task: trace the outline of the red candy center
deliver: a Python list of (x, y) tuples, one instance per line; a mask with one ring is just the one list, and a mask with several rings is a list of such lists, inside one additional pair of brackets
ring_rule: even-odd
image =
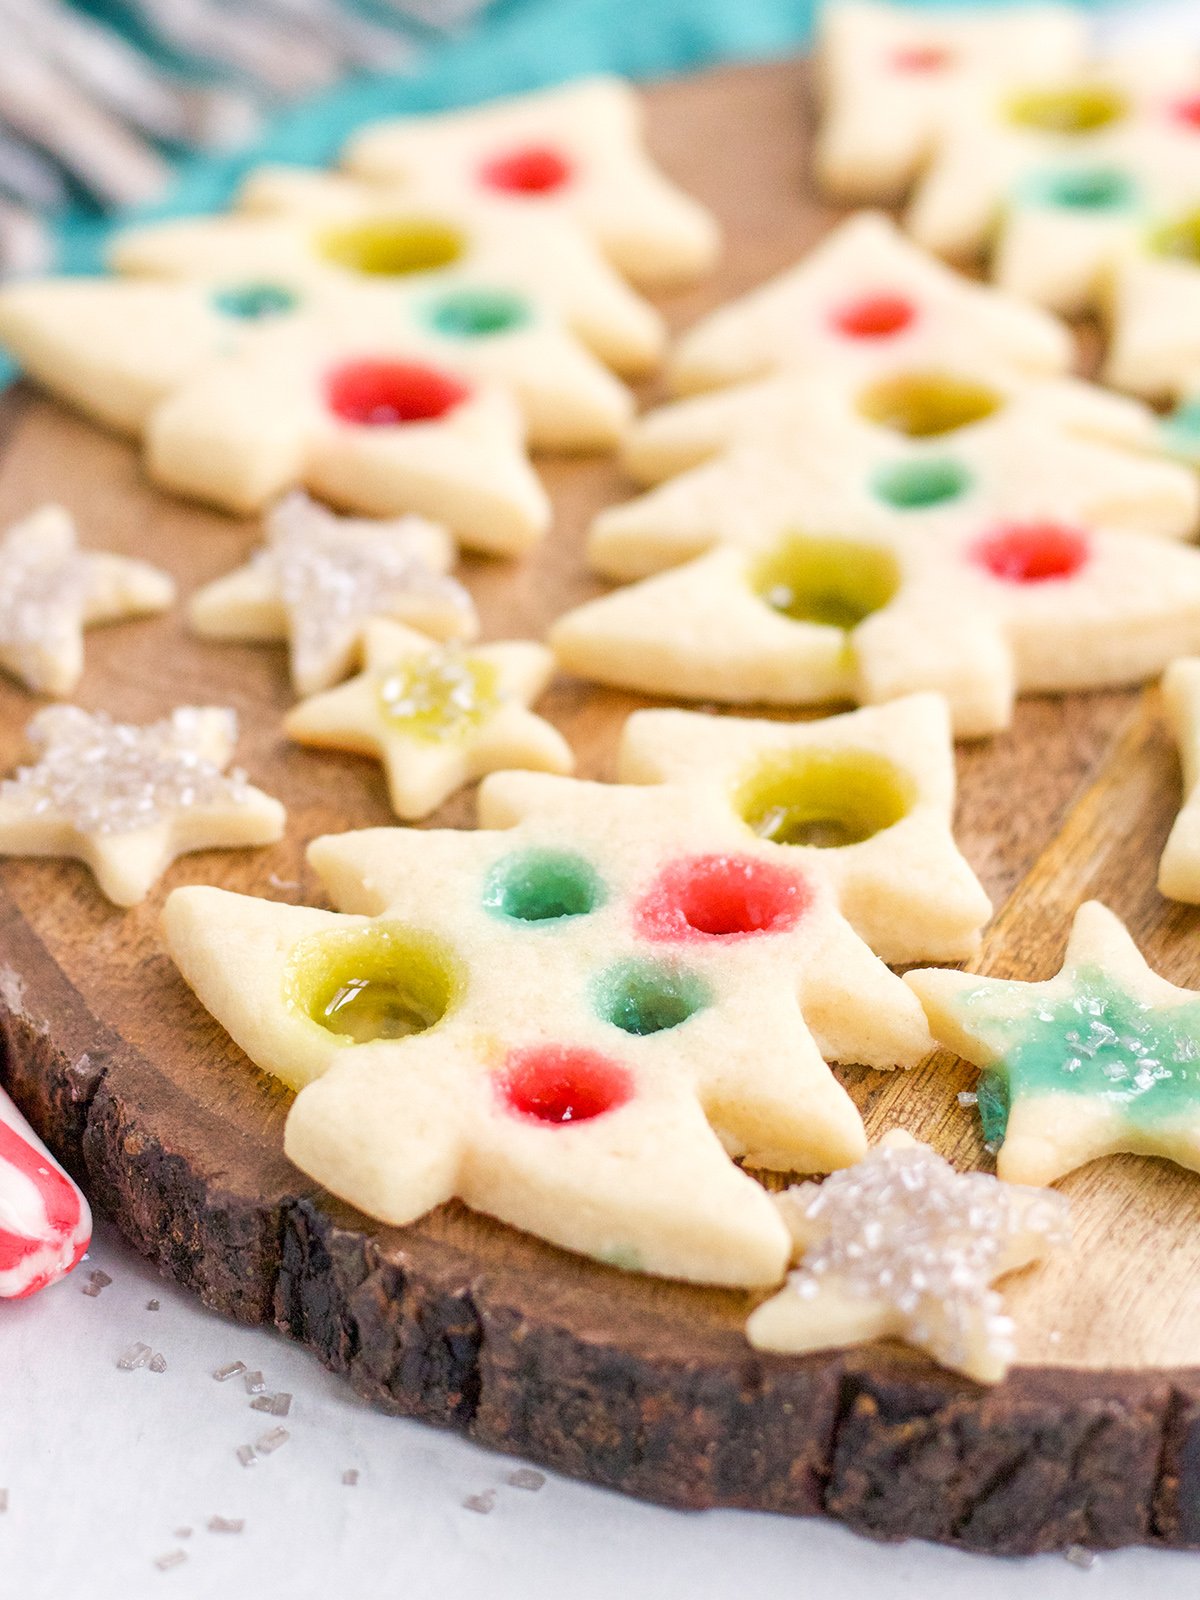
[(861, 297), (842, 306), (832, 316), (833, 325), (841, 333), (851, 338), (870, 339), (891, 337), (909, 327), (916, 318), (916, 309), (911, 302), (901, 296), (889, 294), (875, 294)]
[(480, 178), (486, 186), (509, 193), (529, 195), (548, 194), (561, 188), (572, 178), (572, 166), (563, 155), (550, 146), (530, 146), (503, 154), (486, 162), (480, 169)]
[(343, 365), (327, 377), (327, 398), (330, 409), (342, 420), (359, 425), (382, 426), (438, 420), (469, 397), (470, 389), (457, 378), (429, 366), (400, 362), (365, 360)]
[(497, 1082), (503, 1100), (512, 1112), (539, 1122), (556, 1125), (588, 1121), (625, 1104), (634, 1096), (632, 1077), (621, 1065), (596, 1051), (580, 1047), (557, 1045), (539, 1045), (511, 1051)]
[(933, 45), (902, 47), (893, 51), (890, 58), (893, 68), (902, 72), (920, 73), (944, 70), (952, 62), (952, 53), (945, 48)]
[(1171, 109), (1175, 120), (1196, 131), (1200, 131), (1200, 94), (1194, 94), (1177, 101)]
[(1090, 553), (1087, 537), (1076, 529), (1050, 522), (1035, 522), (1004, 527), (980, 540), (972, 554), (993, 576), (1009, 582), (1026, 584), (1073, 577), (1085, 565)]
[(728, 939), (783, 931), (793, 926), (812, 901), (805, 879), (757, 858), (717, 855), (681, 859), (666, 866), (635, 913), (641, 935), (654, 940)]

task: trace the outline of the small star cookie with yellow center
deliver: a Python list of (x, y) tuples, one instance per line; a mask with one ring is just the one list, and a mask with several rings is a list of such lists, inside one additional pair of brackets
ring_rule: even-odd
[(783, 1290), (752, 1313), (746, 1333), (756, 1348), (799, 1354), (896, 1337), (920, 1349), (942, 1365), (983, 1383), (999, 1383), (1015, 1358), (1014, 1325), (993, 1285), (996, 1279), (1039, 1260), (1070, 1239), (1066, 1198), (1044, 1189), (1017, 1186), (983, 1173), (959, 1173), (927, 1146), (898, 1130), (888, 1133), (862, 1161), (823, 1180), (790, 1188), (777, 1201), (792, 1236), (798, 1263)]
[(637, 283), (658, 287), (687, 283), (712, 269), (719, 249), (719, 231), (712, 215), (672, 183), (651, 161), (645, 149), (641, 100), (629, 84), (612, 76), (592, 76), (560, 86), (459, 111), (392, 119), (361, 129), (343, 153), (346, 167), (366, 177), (401, 184), (424, 180), (439, 191), (489, 195), (507, 201), (511, 210), (567, 217), (588, 234), (620, 271)]
[(479, 623), (467, 589), (447, 575), (455, 554), (453, 541), (442, 527), (413, 516), (380, 522), (338, 517), (301, 493), (293, 493), (272, 509), (266, 520), (267, 544), (244, 567), (203, 587), (191, 599), (188, 610), (190, 625), (201, 636), (219, 640), (288, 641), (292, 684), (298, 694), (307, 696), (328, 688), (348, 674), (358, 657), (364, 627), (372, 618), (389, 617), (438, 639), (472, 639)]
[(882, 212), (860, 212), (837, 226), (796, 265), (698, 321), (677, 342), (668, 361), (667, 379), (674, 392), (684, 394), (757, 379), (777, 371), (844, 368), (866, 379), (882, 365), (973, 361), (1030, 376), (1059, 376), (1072, 365), (1073, 345), (1067, 329), (1051, 315), (988, 286), (968, 280), (914, 245)]
[(1172, 662), (1163, 679), (1162, 692), (1167, 719), (1178, 746), (1183, 778), (1183, 803), (1169, 837), (1160, 862), (1158, 884), (1160, 892), (1169, 898), (1190, 903), (1200, 903), (1200, 658), (1185, 658)]
[(168, 946), (187, 983), (255, 1063), (299, 1090), (284, 1133), (288, 1157), (326, 1188), (388, 1224), (405, 1225), (452, 1197), (561, 1246), (630, 1269), (720, 1285), (773, 1286), (784, 1276), (789, 1236), (766, 1191), (734, 1161), (809, 1172), (849, 1164), (866, 1152), (860, 1116), (823, 1057), (886, 1067), (914, 1065), (930, 1044), (916, 999), (850, 929), (818, 864), (748, 830), (724, 797), (699, 786), (611, 786), (534, 773), (504, 772), (484, 780), (476, 832), (376, 829), (317, 840), (308, 853), (338, 912), (277, 904), (203, 887), (174, 893), (163, 916)]
[(553, 655), (545, 647), (525, 640), (472, 646), (442, 645), (397, 623), (374, 619), (362, 629), (363, 671), (349, 682), (300, 702), (284, 717), (284, 731), (299, 743), (376, 755), (384, 765), (392, 808), (405, 821), (424, 818), (460, 787), (486, 773), (508, 767), (526, 767), (557, 773), (571, 772), (575, 760), (568, 744), (553, 726), (527, 709), (546, 687), (554, 671)]
[(911, 972), (905, 979), (924, 1007), (936, 1039), (981, 1069), (978, 1104), (985, 1139), (997, 1152), (999, 1177), (1022, 1183), (1047, 1184), (1102, 1156), (1123, 1152), (1160, 1156), (1200, 1171), (1200, 994), (1171, 984), (1150, 970), (1122, 923), (1099, 902), (1087, 902), (1076, 913), (1062, 970), (1048, 981), (1029, 983), (934, 969)]
[(1082, 68), (1087, 56), (1087, 22), (1075, 6), (1037, 5), (971, 14), (878, 3), (874, 0), (840, 0), (822, 6), (818, 44), (818, 62), (824, 105), (814, 156), (821, 186), (844, 200), (897, 199), (945, 142), (951, 142), (963, 107), (1028, 72), (1030, 61), (1049, 76)]
[(161, 612), (170, 606), (176, 593), (171, 578), (145, 562), (78, 549), (73, 521), (63, 508), (47, 504), (13, 526), (0, 539), (0, 664), (37, 694), (66, 695), (76, 686), (83, 672), (83, 631), (88, 627)]
[(0, 784), (0, 856), (73, 856), (88, 865), (104, 894), (119, 907), (140, 902), (174, 859), (190, 851), (271, 844), (282, 837), (286, 813), (280, 803), (250, 785), (241, 770), (225, 771), (237, 740), (236, 717), (226, 709), (182, 707), (160, 722), (145, 726), (117, 723), (103, 713), (90, 714), (70, 705), (41, 710), (30, 722), (26, 734), (38, 760)]

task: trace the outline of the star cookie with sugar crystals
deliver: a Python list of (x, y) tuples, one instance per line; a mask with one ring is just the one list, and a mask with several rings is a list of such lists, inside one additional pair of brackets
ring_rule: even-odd
[(962, 107), (1027, 73), (1031, 60), (1046, 74), (1066, 73), (1084, 65), (1087, 53), (1087, 21), (1074, 6), (1043, 5), (972, 15), (857, 0), (842, 0), (822, 7), (817, 55), (824, 103), (814, 160), (821, 186), (844, 200), (896, 199), (954, 132)]
[(719, 248), (719, 233), (713, 216), (664, 176), (645, 153), (641, 101), (629, 84), (613, 76), (593, 76), (560, 86), (459, 111), (391, 119), (360, 130), (342, 155), (348, 168), (367, 177), (403, 183), (422, 180), (441, 190), (499, 196), (517, 208), (569, 217), (594, 240), (621, 272), (637, 283), (659, 287), (690, 282), (713, 268)]
[(489, 772), (508, 767), (527, 767), (558, 773), (571, 772), (575, 761), (569, 745), (551, 724), (529, 710), (529, 704), (543, 692), (554, 671), (553, 656), (544, 646), (523, 640), (464, 647), (454, 643), (442, 644), (397, 623), (374, 618), (362, 630), (363, 671), (348, 682), (296, 704), (284, 719), (284, 732), (299, 743), (378, 756), (384, 766), (392, 809), (405, 821), (426, 817), (461, 786)]
[(358, 657), (364, 627), (372, 618), (389, 617), (437, 639), (474, 638), (478, 624), (473, 602), (464, 587), (446, 575), (455, 555), (453, 542), (440, 526), (412, 516), (383, 521), (341, 518), (299, 492), (275, 505), (266, 518), (267, 543), (248, 564), (196, 591), (188, 605), (189, 622), (196, 633), (215, 640), (288, 641), (292, 684), (298, 694), (309, 695), (328, 688), (348, 674)]
[(1166, 717), (1178, 747), (1183, 779), (1183, 802), (1161, 857), (1158, 876), (1158, 889), (1168, 898), (1190, 903), (1200, 903), (1200, 659), (1193, 657), (1172, 661), (1162, 681), (1162, 693)]
[(733, 441), (711, 458), (640, 496), (601, 511), (589, 529), (588, 556), (592, 568), (617, 581), (643, 577), (723, 543), (755, 546), (769, 529), (804, 526), (830, 501), (853, 530), (899, 535), (939, 531), (951, 536), (968, 524), (1051, 518), (1118, 531), (1182, 539), (1192, 535), (1200, 518), (1200, 483), (1187, 465), (1149, 453), (1161, 436), (1159, 420), (1144, 406), (1073, 381), (1053, 381), (1008, 389), (918, 372), (856, 385), (848, 376), (778, 379), (679, 403), (647, 416), (629, 441), (638, 465), (656, 468), (725, 439)]
[(923, 689), (947, 696), (956, 736), (981, 736), (1008, 727), (1016, 694), (1135, 684), (1158, 674), (1176, 656), (1200, 648), (1200, 553), (1188, 546), (1035, 518), (909, 531), (853, 530), (843, 500), (813, 495), (801, 531), (767, 527), (753, 546), (721, 545), (692, 561), (584, 604), (557, 620), (548, 637), (563, 670), (594, 681), (649, 693), (715, 701), (799, 706), (841, 701), (877, 703)]
[(1062, 970), (1047, 982), (1028, 983), (929, 968), (910, 973), (905, 980), (923, 1005), (937, 1040), (981, 1069), (978, 1104), (985, 1140), (998, 1151), (997, 1170), (1002, 1179), (1045, 1185), (1100, 1157), (1123, 1152), (1160, 1156), (1200, 1171), (1200, 994), (1169, 983), (1149, 968), (1122, 923), (1099, 902), (1086, 902), (1076, 912)]
[(109, 554), (78, 550), (72, 517), (61, 507), (47, 504), (14, 525), (0, 539), (0, 665), (36, 693), (64, 696), (76, 686), (83, 672), (83, 632), (86, 627), (157, 613), (169, 607), (174, 598), (174, 584), (166, 574), (144, 562)]
[(269, 172), (262, 180), (250, 179), (243, 210), (231, 214), (140, 225), (117, 234), (109, 262), (122, 275), (199, 281), (214, 286), (279, 282), (296, 289), (360, 290), (365, 286), (430, 290), (475, 285), (508, 291), (547, 309), (606, 365), (627, 374), (645, 374), (659, 363), (665, 344), (665, 326), (659, 313), (628, 286), (573, 223), (563, 218), (478, 197), (455, 196), (420, 183), (381, 193), (352, 179), (290, 173), (282, 182)]
[(976, 363), (1031, 376), (1058, 376), (1071, 366), (1074, 346), (1066, 328), (1048, 313), (964, 277), (911, 243), (884, 213), (859, 212), (837, 226), (791, 268), (699, 320), (676, 342), (667, 366), (668, 385), (680, 395), (748, 381), (782, 370), (809, 371), (837, 366), (867, 377), (883, 363)]
[(465, 277), (412, 289), (381, 278), (336, 285), (301, 283), (284, 276), (232, 277), (219, 281), (61, 278), (10, 284), (0, 290), (0, 336), (27, 373), (52, 392), (101, 422), (137, 436), (154, 433), (156, 410), (223, 360), (327, 336), (334, 366), (368, 353), (446, 364), (466, 377), (508, 388), (523, 414), (533, 450), (608, 450), (616, 444), (632, 416), (632, 395), (545, 305), (516, 290)]
[(1039, 1188), (1013, 1185), (983, 1173), (959, 1173), (931, 1149), (895, 1129), (855, 1166), (785, 1191), (777, 1201), (793, 1238), (798, 1263), (783, 1290), (752, 1313), (746, 1335), (757, 1348), (797, 1354), (897, 1337), (927, 1353), (940, 1364), (985, 1384), (1001, 1381), (1015, 1357), (1014, 1327), (993, 1284), (997, 1278), (1041, 1259), (1071, 1238), (1066, 1198)]
[(633, 1270), (723, 1285), (772, 1286), (783, 1277), (790, 1241), (768, 1194), (731, 1159), (789, 1170), (819, 1171), (858, 1160), (866, 1148), (860, 1116), (823, 1057), (891, 1068), (915, 1064), (929, 1044), (916, 999), (850, 930), (826, 881), (786, 847), (751, 835), (720, 795), (687, 786), (616, 786), (507, 771), (484, 780), (477, 832), (376, 829), (317, 840), (308, 856), (339, 912), (316, 911), (203, 888), (175, 892), (164, 911), (167, 944), (187, 983), (255, 1063), (299, 1090), (285, 1129), (285, 1151), (308, 1176), (382, 1221), (403, 1226), (452, 1197), (564, 1247)]
[(769, 722), (675, 710), (636, 711), (626, 722), (618, 753), (619, 782), (708, 788), (724, 799), (753, 834), (784, 846), (797, 864), (832, 885), (840, 911), (876, 955), (893, 965), (932, 960), (960, 961), (973, 955), (992, 909), (986, 893), (955, 845), (952, 832), (955, 779), (953, 750), (945, 702), (935, 694), (919, 696), (805, 723)]
[(201, 850), (270, 844), (282, 838), (285, 814), (281, 804), (249, 784), (241, 770), (225, 771), (236, 743), (237, 725), (233, 711), (217, 708), (178, 707), (167, 719), (145, 726), (117, 723), (103, 713), (90, 714), (72, 705), (40, 710), (27, 726), (27, 737), (37, 759), (0, 784), (0, 856), (71, 856), (88, 865), (104, 894), (117, 906), (130, 906), (143, 899), (166, 868), (181, 854)]

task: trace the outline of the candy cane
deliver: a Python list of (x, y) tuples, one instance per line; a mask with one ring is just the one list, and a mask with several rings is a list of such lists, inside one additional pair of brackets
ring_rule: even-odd
[(91, 1237), (91, 1214), (83, 1195), (42, 1144), (10, 1099), (0, 1090), (0, 1298), (25, 1298), (74, 1269), (87, 1248)]

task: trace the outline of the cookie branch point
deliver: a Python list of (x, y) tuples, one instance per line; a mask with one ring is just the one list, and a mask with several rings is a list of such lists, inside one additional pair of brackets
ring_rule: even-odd
[(1170, 834), (1160, 862), (1158, 880), (1159, 891), (1170, 899), (1200, 904), (1200, 658), (1192, 657), (1173, 661), (1164, 676), (1162, 690), (1165, 712), (1179, 751), (1183, 782), (1183, 803)]

